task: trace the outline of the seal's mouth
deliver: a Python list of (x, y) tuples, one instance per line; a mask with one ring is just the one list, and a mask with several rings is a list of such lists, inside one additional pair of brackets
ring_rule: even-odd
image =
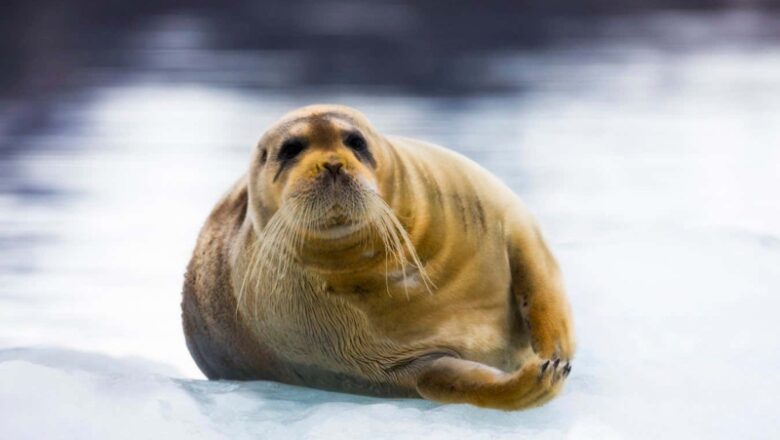
[(339, 204), (333, 206), (330, 210), (314, 223), (309, 225), (309, 232), (321, 238), (337, 238), (345, 236), (358, 231), (367, 224), (366, 219), (356, 213), (349, 213)]
[(309, 184), (294, 193), (288, 200), (294, 213), (289, 220), (298, 228), (305, 229), (309, 235), (321, 238), (340, 238), (358, 232), (368, 224), (370, 219), (369, 211), (371, 191), (350, 175), (343, 173), (335, 175), (329, 174), (312, 179)]
[(327, 229), (335, 227), (346, 226), (357, 222), (342, 212), (338, 211), (326, 217), (320, 226), (323, 229)]

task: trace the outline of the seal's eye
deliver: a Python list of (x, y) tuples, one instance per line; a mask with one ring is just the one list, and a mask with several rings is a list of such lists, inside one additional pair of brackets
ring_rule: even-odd
[(303, 140), (294, 138), (285, 141), (282, 145), (277, 155), (277, 159), (280, 161), (286, 161), (291, 159), (295, 157), (300, 153), (306, 148), (306, 144)]
[(367, 145), (366, 141), (363, 136), (357, 133), (349, 133), (344, 140), (344, 144), (350, 148), (358, 152), (367, 150)]

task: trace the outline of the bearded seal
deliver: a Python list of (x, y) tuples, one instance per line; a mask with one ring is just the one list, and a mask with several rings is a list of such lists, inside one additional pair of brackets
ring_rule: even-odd
[(557, 395), (570, 371), (575, 347), (570, 309), (557, 264), (532, 216), (512, 191), (490, 173), (463, 156), (439, 146), (407, 138), (382, 136), (359, 111), (343, 106), (315, 105), (292, 111), (267, 130), (253, 150), (249, 170), (217, 204), (202, 229), (185, 276), (182, 306), (183, 326), (189, 350), (200, 369), (209, 379), (268, 380), (335, 391), (394, 397), (421, 397), (444, 403), (460, 403), (509, 410), (538, 406)]

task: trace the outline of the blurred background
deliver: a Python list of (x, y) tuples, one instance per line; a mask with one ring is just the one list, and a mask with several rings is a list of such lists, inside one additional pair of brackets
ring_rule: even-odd
[[(678, 420), (677, 433), (691, 436), (772, 438), (780, 379), (767, 369), (780, 361), (776, 314), (780, 281), (780, 2), (774, 0), (674, 0), (420, 1), (6, 0), (0, 4), (0, 360), (33, 359), (54, 365), (74, 351), (104, 356), (138, 357), (162, 364), (194, 395), (223, 392), (187, 380), (202, 377), (188, 355), (181, 330), (179, 304), (183, 273), (199, 229), (217, 199), (245, 171), (250, 150), (267, 126), (290, 109), (317, 102), (347, 104), (362, 110), (382, 132), (420, 138), (449, 147), (474, 159), (510, 185), (536, 214), (564, 269), (577, 320), (581, 351), (566, 395), (535, 415), (488, 417), (492, 424), (546, 429), (552, 426), (583, 437), (668, 437), (654, 419)], [(443, 411), (425, 417), (478, 427), (482, 416)], [(240, 406), (242, 421), (259, 416), (254, 405)], [(25, 420), (20, 413), (4, 422)], [(713, 368), (686, 370), (704, 363)]]

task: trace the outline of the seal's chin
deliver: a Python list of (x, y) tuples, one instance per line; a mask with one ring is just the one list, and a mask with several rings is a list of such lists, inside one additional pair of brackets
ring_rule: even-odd
[(310, 231), (311, 234), (317, 236), (318, 238), (332, 240), (344, 238), (356, 233), (365, 227), (365, 222), (352, 222), (350, 223), (335, 225), (328, 227), (315, 229)]

